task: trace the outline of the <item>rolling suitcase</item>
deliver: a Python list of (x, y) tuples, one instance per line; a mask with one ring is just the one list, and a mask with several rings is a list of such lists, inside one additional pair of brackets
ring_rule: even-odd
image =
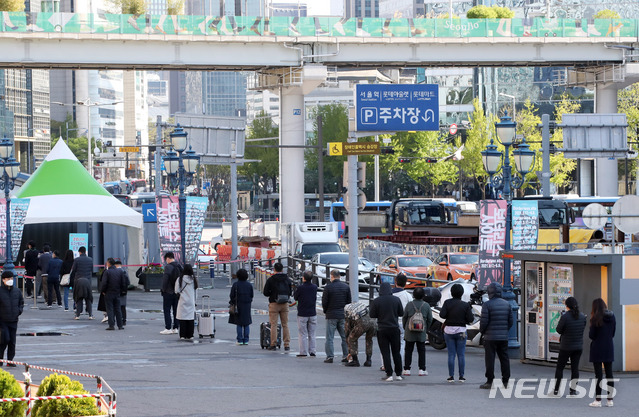
[(211, 300), (209, 295), (202, 295), (202, 307), (198, 317), (197, 330), (198, 328), (199, 338), (207, 337), (214, 338), (215, 334), (215, 329), (214, 322), (215, 318), (211, 311)]
[[(268, 348), (271, 344), (271, 327), (270, 322), (263, 322), (260, 326), (260, 344), (262, 349)], [(277, 336), (276, 347), (279, 348), (281, 347), (281, 335), (282, 331), (281, 326), (278, 322)]]

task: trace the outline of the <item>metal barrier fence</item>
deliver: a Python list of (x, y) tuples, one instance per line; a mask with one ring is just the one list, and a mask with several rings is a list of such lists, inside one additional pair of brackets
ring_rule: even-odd
[[(25, 370), (22, 374), (24, 375), (24, 381), (18, 381), (24, 388), (25, 396), (14, 398), (1, 398), (0, 402), (29, 402), (24, 416), (31, 416), (32, 408), (36, 400), (49, 401), (61, 399), (87, 398), (91, 397), (96, 398), (96, 405), (102, 416), (116, 417), (116, 393), (100, 376), (70, 371), (56, 369), (32, 365), (22, 362), (11, 361), (0, 359), (0, 363), (7, 365), (24, 366)], [(31, 370), (38, 370), (93, 379), (97, 382), (96, 393), (63, 395), (53, 396), (45, 396), (39, 397), (34, 395), (34, 387), (36, 393), (39, 386), (32, 383)], [(107, 392), (102, 392), (105, 388)]]

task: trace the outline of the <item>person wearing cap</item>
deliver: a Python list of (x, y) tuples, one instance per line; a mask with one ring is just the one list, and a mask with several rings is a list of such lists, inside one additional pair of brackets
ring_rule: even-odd
[[(1, 276), (0, 297), (0, 359), (4, 357), (5, 350), (7, 350), (7, 360), (13, 361), (15, 355), (16, 337), (19, 316), (23, 313), (24, 300), (22, 293), (14, 284), (14, 276), (12, 271), (4, 271)], [(15, 367), (15, 364), (6, 364), (10, 367)]]

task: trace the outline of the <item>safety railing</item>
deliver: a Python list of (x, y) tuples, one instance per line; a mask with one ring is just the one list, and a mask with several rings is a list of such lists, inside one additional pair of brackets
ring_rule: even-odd
[[(23, 366), (25, 371), (21, 374), (24, 376), (24, 381), (17, 380), (24, 387), (25, 396), (14, 398), (1, 398), (0, 403), (5, 402), (27, 402), (28, 406), (25, 412), (25, 416), (31, 416), (32, 409), (36, 401), (53, 401), (63, 399), (88, 398), (96, 398), (96, 405), (101, 416), (116, 417), (116, 393), (106, 382), (102, 377), (95, 375), (51, 368), (28, 364), (23, 362), (17, 362), (0, 359), (0, 363), (6, 366)], [(95, 380), (96, 384), (96, 389), (95, 393), (62, 395), (52, 396), (35, 396), (39, 386), (32, 383), (31, 370), (38, 370), (79, 377), (87, 378)]]
[(637, 37), (639, 33), (639, 19), (557, 19), (535, 18), (494, 19), (438, 18), (350, 18), (328, 17), (283, 17), (211, 16), (189, 15), (171, 16), (167, 15), (87, 14), (31, 12), (1, 12), (7, 15), (0, 19), (0, 32), (38, 32), (87, 34), (139, 34), (153, 36), (177, 35), (265, 37), (283, 36), (287, 37), (386, 38), (400, 37), (409, 38), (482, 38), (573, 37), (582, 38)]

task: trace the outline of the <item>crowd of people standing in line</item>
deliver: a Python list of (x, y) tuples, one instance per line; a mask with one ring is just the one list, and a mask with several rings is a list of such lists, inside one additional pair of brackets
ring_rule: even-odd
[[(398, 273), (393, 289), (390, 283), (381, 283), (378, 296), (367, 305), (352, 302), (349, 285), (341, 281), (340, 271), (333, 270), (321, 297), (321, 307), (326, 317), (325, 363), (334, 363), (334, 332), (340, 335), (342, 351), (341, 362), (350, 367), (360, 367), (357, 343), (359, 336), (366, 336), (366, 367), (372, 366), (372, 339), (375, 334), (382, 358), (381, 370), (385, 372), (384, 381), (400, 380), (411, 374), (412, 356), (415, 346), (418, 354), (418, 376), (426, 376), (426, 332), (433, 320), (430, 306), (423, 288), (416, 288), (411, 295), (405, 290), (406, 276)], [(25, 297), (15, 283), (13, 272), (5, 270), (1, 276), (0, 299), (0, 360), (6, 349), (9, 362), (14, 359), (18, 319), (24, 309), (24, 298), (38, 297), (41, 292), (48, 307), (52, 308), (54, 299), (62, 308), (60, 285), (64, 288), (64, 307), (67, 311), (69, 289), (73, 289), (75, 320), (79, 319), (85, 305), (89, 319), (93, 319), (91, 281), (94, 260), (86, 254), (86, 247), (79, 247), (79, 256), (74, 259), (70, 249), (62, 259), (59, 252), (45, 244), (39, 253), (31, 240), (24, 254), (25, 275), (35, 281), (35, 287), (25, 284)], [(590, 407), (601, 407), (605, 397), (607, 406), (613, 406), (614, 386), (612, 368), (614, 353), (615, 317), (601, 297), (593, 301), (589, 319), (581, 313), (576, 298), (570, 297), (565, 300), (566, 309), (556, 327), (560, 342), (553, 395), (559, 395), (564, 369), (569, 360), (571, 365), (569, 396), (575, 396), (583, 345), (584, 332), (589, 320), (590, 353), (589, 361), (593, 363), (596, 381), (595, 398)], [(292, 296), (297, 303), (297, 315), (299, 350), (297, 357), (316, 357), (317, 299), (318, 286), (313, 283), (313, 273), (308, 271), (303, 272), (302, 283), (293, 290), (293, 283), (283, 271), (283, 265), (279, 262), (274, 265), (275, 273), (266, 281), (263, 292), (269, 302), (270, 340), (269, 350), (277, 350), (279, 338), (278, 321), (281, 322), (284, 350), (290, 351), (290, 332), (288, 326), (289, 302)], [(190, 264), (180, 265), (171, 251), (164, 255), (165, 264), (162, 287), (165, 328), (160, 334), (179, 334), (181, 339), (192, 340), (194, 331), (197, 279)], [(507, 387), (510, 377), (510, 366), (508, 354), (508, 333), (513, 324), (512, 308), (501, 296), (501, 284), (491, 283), (487, 288), (488, 300), (482, 304), (480, 327), (484, 340), (486, 382), (479, 388), (493, 389), (495, 356), (499, 358), (502, 384)], [(455, 358), (458, 364), (458, 382), (465, 382), (465, 361), (466, 327), (475, 319), (470, 304), (462, 300), (464, 287), (455, 283), (451, 288), (451, 298), (443, 303), (440, 313), (448, 354), (448, 382), (454, 382)], [(105, 269), (98, 282), (100, 300), (98, 309), (105, 311), (106, 330), (124, 329), (126, 322), (126, 296), (130, 281), (119, 261), (108, 257)], [(229, 294), (230, 302), (236, 309), (228, 320), (237, 327), (237, 345), (248, 345), (252, 321), (251, 309), (254, 293), (246, 270), (240, 269)], [(601, 386), (605, 374), (607, 387)]]
[[(430, 304), (423, 288), (416, 288), (411, 294), (404, 289), (407, 280), (403, 274), (396, 275), (394, 288), (388, 283), (381, 283), (378, 297), (372, 300), (367, 307), (364, 303), (352, 303), (349, 285), (340, 280), (340, 271), (333, 270), (321, 298), (321, 306), (326, 318), (325, 363), (333, 363), (335, 357), (333, 340), (336, 331), (340, 336), (342, 348), (341, 362), (348, 367), (360, 367), (357, 339), (364, 334), (366, 339), (366, 354), (365, 367), (372, 367), (372, 342), (375, 334), (382, 358), (381, 370), (385, 371), (384, 381), (400, 380), (411, 375), (412, 358), (415, 347), (418, 354), (418, 376), (427, 376), (425, 343), (433, 318)], [(278, 320), (282, 323), (284, 351), (290, 351), (290, 337), (288, 327), (289, 298), (291, 294), (297, 303), (297, 316), (299, 349), (298, 358), (316, 357), (317, 299), (318, 286), (312, 283), (314, 276), (310, 270), (302, 273), (302, 282), (292, 291), (293, 283), (283, 271), (283, 265), (277, 262), (274, 266), (275, 273), (266, 282), (262, 293), (269, 298), (269, 317), (271, 333), (269, 350), (277, 350)], [(480, 332), (484, 335), (485, 382), (479, 386), (483, 389), (494, 388), (496, 356), (500, 362), (502, 384), (507, 387), (511, 376), (508, 352), (508, 333), (513, 324), (512, 310), (508, 302), (502, 298), (502, 286), (496, 282), (487, 287), (488, 301), (483, 303), (480, 320)], [(613, 406), (614, 386), (612, 368), (614, 357), (613, 339), (615, 332), (615, 318), (602, 299), (593, 300), (589, 322), (590, 360), (593, 364), (597, 381), (595, 401), (588, 405), (601, 408), (603, 397), (607, 395), (607, 406)], [(448, 354), (448, 383), (455, 383), (455, 360), (458, 368), (458, 382), (465, 382), (465, 354), (468, 325), (475, 321), (471, 304), (462, 300), (465, 288), (458, 283), (451, 286), (451, 298), (444, 301), (440, 311)], [(556, 381), (552, 394), (557, 396), (561, 385), (563, 370), (569, 359), (571, 364), (570, 396), (576, 394), (574, 385), (579, 377), (579, 364), (587, 318), (580, 313), (575, 297), (570, 297), (565, 301), (566, 309), (557, 326), (557, 331), (561, 336), (560, 351), (555, 375)], [(251, 303), (253, 299), (253, 290), (245, 270), (238, 270), (238, 280), (230, 290), (230, 303), (237, 306), (237, 314), (228, 320), (237, 325), (237, 345), (248, 345)], [(604, 395), (602, 383), (604, 372), (608, 387)], [(415, 329), (415, 316), (420, 325)]]

